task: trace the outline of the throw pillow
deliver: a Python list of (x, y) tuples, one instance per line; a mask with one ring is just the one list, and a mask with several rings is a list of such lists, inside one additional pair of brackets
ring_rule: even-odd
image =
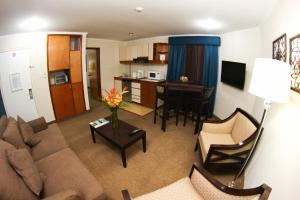
[(7, 150), (6, 152), (9, 163), (11, 164), (16, 171), (23, 179), (25, 183), (35, 195), (39, 196), (40, 195), (43, 188), (43, 182), (39, 172), (34, 163), (33, 159), (27, 149), (18, 149), (16, 150)]
[(32, 128), (29, 124), (25, 123), (21, 123), (21, 125), (19, 122), (19, 128), (22, 136), (25, 143), (27, 143), (34, 134), (34, 132)]
[(37, 144), (41, 142), (42, 139), (39, 137), (37, 136), (39, 135), (33, 135), (28, 139), (29, 140), (25, 143), (31, 147), (33, 147), (37, 145)]
[(2, 135), (5, 130), (7, 126), (7, 122), (8, 122), (7, 118), (4, 114), (0, 119), (0, 138), (2, 138)]
[(18, 128), (16, 120), (10, 117), (8, 120), (7, 128), (5, 130), (2, 136), (3, 139), (13, 145), (17, 148), (28, 148), (24, 142)]

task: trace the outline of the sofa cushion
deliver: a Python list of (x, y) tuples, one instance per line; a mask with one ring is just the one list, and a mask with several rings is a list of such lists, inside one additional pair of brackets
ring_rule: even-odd
[(37, 198), (28, 188), (25, 184), (21, 177), (19, 176), (9, 163), (7, 159), (6, 152), (8, 150), (15, 150), (16, 148), (12, 145), (2, 140), (0, 140), (0, 199), (11, 200), (36, 200)]
[(19, 130), (16, 119), (10, 118), (9, 117), (7, 127), (4, 132), (3, 135), (3, 139), (13, 145), (17, 148), (25, 148), (29, 149), (24, 142)]
[(34, 138), (40, 139), (40, 141), (38, 144), (31, 148), (31, 153), (33, 157), (34, 160), (36, 161), (61, 150), (68, 147), (60, 130), (57, 124), (50, 124), (47, 129), (44, 130), (37, 133), (35, 133)]
[(28, 150), (23, 148), (24, 149), (11, 150), (7, 150), (7, 156), (9, 163), (13, 166), (16, 171), (23, 179), (25, 183), (30, 189), (33, 193), (39, 196), (42, 190), (43, 186), (43, 182), (41, 177)]
[(185, 177), (169, 185), (159, 189), (153, 192), (134, 198), (134, 200), (203, 200), (203, 199), (197, 192), (191, 183), (190, 179), (187, 177)]
[(81, 195), (82, 194), (77, 191), (71, 189), (69, 190), (68, 190), (52, 195), (45, 198), (42, 200), (82, 200)]
[(5, 130), (7, 126), (8, 120), (6, 116), (5, 115), (2, 115), (1, 119), (0, 117), (0, 140), (2, 137), (3, 133)]
[(72, 189), (76, 190), (82, 193), (83, 199), (87, 199), (100, 200), (105, 199), (102, 187), (96, 179), (86, 168), (79, 159), (73, 152), (70, 148), (66, 148), (62, 150), (48, 156), (36, 162), (36, 166), (37, 166), (40, 172), (44, 173), (47, 177), (44, 186), (43, 194), (45, 197), (56, 194), (65, 190)]
[(211, 144), (222, 144), (227, 145), (236, 144), (231, 136), (231, 134), (226, 134), (210, 133), (202, 131), (201, 132), (199, 136), (199, 140), (201, 148), (202, 156), (204, 160), (203, 161), (205, 160), (209, 150)]
[(235, 142), (235, 143), (239, 143), (245, 140), (254, 133), (257, 128), (256, 127), (247, 117), (240, 113), (237, 113), (236, 118), (232, 131), (232, 137)]

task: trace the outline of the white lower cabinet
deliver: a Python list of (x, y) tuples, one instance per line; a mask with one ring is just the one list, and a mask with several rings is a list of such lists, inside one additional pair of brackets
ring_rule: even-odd
[(131, 98), (132, 102), (141, 103), (141, 96), (140, 83), (136, 82), (132, 82), (131, 87)]

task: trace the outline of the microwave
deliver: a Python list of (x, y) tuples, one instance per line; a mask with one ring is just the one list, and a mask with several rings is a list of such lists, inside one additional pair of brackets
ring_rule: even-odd
[(68, 75), (64, 72), (57, 72), (59, 73), (55, 73), (54, 78), (54, 84), (63, 84), (68, 82)]
[(164, 79), (164, 76), (162, 72), (156, 71), (149, 71), (148, 73), (148, 77), (146, 78), (156, 80), (160, 80)]

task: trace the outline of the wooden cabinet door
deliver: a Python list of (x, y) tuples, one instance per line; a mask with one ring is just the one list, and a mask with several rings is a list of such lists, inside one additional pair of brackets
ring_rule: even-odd
[(76, 113), (80, 113), (85, 111), (86, 110), (84, 97), (83, 86), (82, 82), (78, 83), (72, 84), (72, 88), (74, 101), (75, 109)]
[(75, 114), (75, 111), (73, 99), (73, 94), (71, 84), (62, 84), (60, 85), (52, 85), (51, 87), (52, 101), (55, 113), (56, 119), (58, 120), (71, 116)]
[(82, 72), (81, 51), (70, 51), (70, 68), (71, 78), (71, 82), (74, 83), (82, 82)]
[(142, 81), (141, 84), (141, 104), (144, 106), (148, 107), (153, 108), (155, 107), (156, 89), (156, 84), (151, 82)]
[(55, 71), (59, 70), (68, 69), (70, 64), (69, 53), (70, 55), (70, 36), (56, 35), (49, 35), (48, 38), (48, 63), (49, 71)]

